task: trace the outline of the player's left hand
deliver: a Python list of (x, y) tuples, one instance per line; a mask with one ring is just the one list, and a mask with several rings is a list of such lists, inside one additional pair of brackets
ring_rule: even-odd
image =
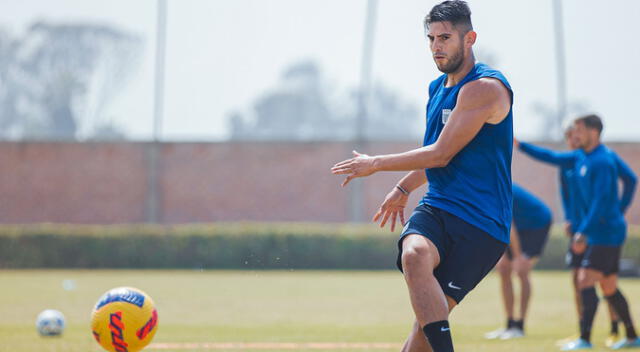
[(584, 235), (580, 234), (576, 234), (573, 238), (572, 245), (572, 249), (575, 254), (581, 254), (585, 252), (587, 246), (586, 242), (586, 238)]
[(366, 177), (376, 172), (374, 165), (375, 158), (368, 155), (359, 153), (354, 150), (353, 152), (354, 158), (342, 161), (336, 164), (331, 168), (331, 172), (336, 175), (343, 174), (348, 175), (342, 184), (342, 186), (346, 186), (352, 179), (359, 177)]
[(381, 219), (380, 228), (384, 227), (388, 220), (391, 219), (391, 223), (390, 228), (393, 233), (398, 217), (403, 227), (405, 224), (404, 211), (409, 197), (401, 192), (396, 186), (387, 195), (385, 199), (373, 218), (373, 222), (376, 222)]

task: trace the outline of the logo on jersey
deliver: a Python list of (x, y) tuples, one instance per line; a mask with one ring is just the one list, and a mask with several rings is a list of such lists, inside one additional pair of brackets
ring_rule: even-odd
[(580, 174), (583, 178), (586, 175), (587, 171), (587, 167), (588, 166), (584, 165), (580, 168)]
[(443, 109), (442, 112), (442, 123), (445, 124), (447, 123), (452, 112), (452, 110), (450, 109)]
[(454, 285), (452, 281), (451, 280), (448, 284), (448, 287), (453, 288), (451, 289), (461, 290), (461, 287)]

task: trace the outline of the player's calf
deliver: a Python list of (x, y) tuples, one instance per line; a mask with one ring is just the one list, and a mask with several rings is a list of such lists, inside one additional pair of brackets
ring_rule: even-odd
[(625, 327), (626, 333), (628, 339), (635, 339), (638, 337), (636, 332), (634, 326), (629, 310), (628, 302), (624, 296), (618, 288), (615, 293), (609, 296), (606, 296), (606, 298), (622, 321)]

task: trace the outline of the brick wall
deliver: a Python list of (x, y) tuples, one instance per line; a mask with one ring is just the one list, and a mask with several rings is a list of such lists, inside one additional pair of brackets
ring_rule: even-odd
[(144, 201), (146, 193), (146, 166), (144, 150), (135, 144), (15, 143), (0, 143), (0, 163), (2, 170), (0, 174), (0, 223), (64, 222), (69, 223), (100, 223), (136, 222), (144, 220)]
[[(159, 199), (161, 222), (170, 224), (179, 223), (247, 220), (256, 221), (347, 221), (349, 217), (348, 195), (351, 187), (341, 188), (342, 177), (331, 175), (329, 169), (334, 163), (351, 156), (351, 144), (338, 142), (298, 143), (273, 142), (269, 143), (167, 143), (161, 145), (159, 171), (160, 192)], [(143, 143), (15, 143), (0, 143), (0, 162), (3, 172), (0, 176), (0, 223), (27, 223), (50, 222), (107, 224), (145, 222), (145, 208), (148, 186), (148, 151), (151, 145)], [(555, 168), (534, 161), (516, 152), (513, 161), (514, 180), (542, 198), (554, 211), (557, 220), (561, 220), (560, 205), (557, 189), (557, 172)], [(363, 180), (366, 219), (372, 216), (379, 204), (403, 173), (380, 173)], [(624, 158), (636, 173), (640, 175), (640, 143), (608, 144)], [(370, 143), (362, 151), (370, 154), (399, 152), (417, 147), (416, 143), (397, 143)], [(640, 224), (640, 204), (638, 199), (627, 214), (631, 223)], [(417, 204), (422, 192), (414, 192), (410, 201)]]

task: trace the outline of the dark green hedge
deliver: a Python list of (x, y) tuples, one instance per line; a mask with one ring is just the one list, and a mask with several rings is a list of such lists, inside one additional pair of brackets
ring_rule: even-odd
[[(397, 235), (369, 225), (284, 224), (231, 223), (174, 226), (170, 227), (142, 225), (104, 226), (43, 225), (35, 226), (0, 226), (0, 268), (156, 268), (257, 269), (395, 269)], [(567, 240), (554, 230), (538, 267), (546, 269), (563, 269)], [(640, 260), (640, 228), (634, 228), (625, 248), (624, 257)]]

